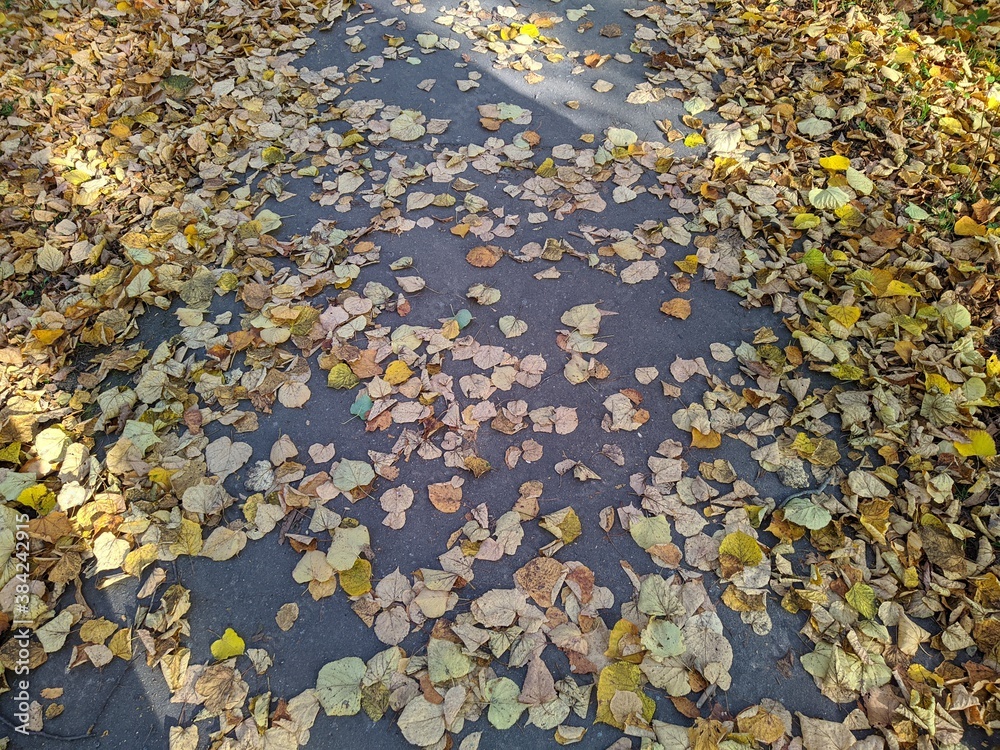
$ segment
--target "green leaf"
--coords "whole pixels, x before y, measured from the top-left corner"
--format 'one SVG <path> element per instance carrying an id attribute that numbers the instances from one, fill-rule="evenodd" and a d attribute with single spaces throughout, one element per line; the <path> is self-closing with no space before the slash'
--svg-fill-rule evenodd
<path id="1" fill-rule="evenodd" d="M 279 215 L 268 209 L 264 209 L 255 215 L 254 219 L 260 223 L 262 233 L 272 232 L 280 227 L 282 223 Z"/>
<path id="2" fill-rule="evenodd" d="M 350 408 L 350 413 L 362 419 L 366 419 L 374 405 L 374 402 L 367 392 L 361 391 Z"/>
<path id="3" fill-rule="evenodd" d="M 176 99 L 184 98 L 187 94 L 195 85 L 196 80 L 184 74 L 175 74 L 167 77 L 162 81 L 161 86 L 168 97 Z"/>
<path id="4" fill-rule="evenodd" d="M 54 653 L 63 647 L 73 625 L 73 619 L 71 610 L 63 609 L 60 614 L 35 630 L 35 634 L 46 653 Z"/>
<path id="5" fill-rule="evenodd" d="M 597 308 L 595 304 L 591 303 L 576 306 L 565 312 L 560 319 L 562 323 L 575 329 L 585 335 L 598 335 L 600 323 L 602 316 L 601 311 Z"/>
<path id="6" fill-rule="evenodd" d="M 849 167 L 846 171 L 846 178 L 849 185 L 860 194 L 869 195 L 874 191 L 874 183 L 866 175 L 859 171 Z"/>
<path id="7" fill-rule="evenodd" d="M 405 739 L 412 744 L 421 747 L 429 747 L 439 742 L 443 736 L 446 728 L 444 718 L 444 711 L 443 706 L 430 703 L 422 695 L 418 695 L 407 704 L 399 715 L 397 723 Z"/>
<path id="8" fill-rule="evenodd" d="M 633 539 L 642 549 L 647 550 L 654 546 L 661 544 L 669 544 L 671 540 L 671 531 L 669 522 L 663 514 L 651 517 L 645 517 L 633 521 L 628 529 Z"/>
<path id="9" fill-rule="evenodd" d="M 334 470 L 331 479 L 336 488 L 345 492 L 350 492 L 362 487 L 366 487 L 374 481 L 375 473 L 371 465 L 366 462 L 347 459 L 342 459 Z"/>
<path id="10" fill-rule="evenodd" d="M 795 498 L 784 507 L 784 516 L 786 520 L 812 530 L 817 530 L 826 527 L 832 520 L 831 514 L 825 509 L 815 504 L 808 498 Z"/>
<path id="11" fill-rule="evenodd" d="M 473 664 L 471 658 L 464 653 L 461 645 L 450 641 L 431 637 L 428 642 L 427 653 L 429 680 L 436 685 L 456 680 L 472 672 Z"/>
<path id="12" fill-rule="evenodd" d="M 967 308 L 961 304 L 956 303 L 944 307 L 940 309 L 941 317 L 951 326 L 958 331 L 964 330 L 970 326 L 972 322 L 971 314 Z"/>
<path id="13" fill-rule="evenodd" d="M 857 582 L 847 592 L 845 596 L 846 601 L 863 617 L 867 619 L 872 619 L 876 616 L 878 609 L 878 600 L 872 587 L 862 582 Z"/>
<path id="14" fill-rule="evenodd" d="M 801 261 L 807 268 L 811 274 L 825 281 L 830 279 L 835 266 L 829 263 L 828 259 L 822 251 L 814 247 L 804 253 Z"/>
<path id="15" fill-rule="evenodd" d="M 498 326 L 506 338 L 512 338 L 520 336 L 527 332 L 528 327 L 525 321 L 518 319 L 510 315 L 500 317 L 498 322 Z"/>
<path id="16" fill-rule="evenodd" d="M 487 682 L 486 697 L 489 702 L 488 721 L 496 728 L 502 730 L 508 729 L 515 724 L 527 706 L 518 701 L 520 690 L 517 684 L 508 678 L 502 677 Z"/>
<path id="17" fill-rule="evenodd" d="M 612 127 L 607 130 L 607 139 L 616 147 L 621 148 L 625 148 L 637 142 L 638 138 L 637 134 L 631 130 L 622 128 Z"/>
<path id="18" fill-rule="evenodd" d="M 568 717 L 570 712 L 570 706 L 563 700 L 558 698 L 542 704 L 529 707 L 529 718 L 527 723 L 543 730 L 549 730 L 554 729 Z"/>
<path id="19" fill-rule="evenodd" d="M 684 640 L 680 629 L 673 623 L 665 620 L 651 619 L 641 633 L 641 644 L 653 657 L 661 659 L 679 655 L 685 651 Z"/>
<path id="20" fill-rule="evenodd" d="M 816 208 L 826 210 L 835 210 L 840 208 L 847 204 L 850 198 L 847 193 L 838 187 L 829 187 L 824 189 L 812 189 L 809 193 L 809 200 L 811 205 Z"/>
<path id="21" fill-rule="evenodd" d="M 34 485 L 37 479 L 37 475 L 33 473 L 21 473 L 6 469 L 0 469 L 0 496 L 6 502 L 15 501 L 26 490 Z"/>
<path id="22" fill-rule="evenodd" d="M 328 716 L 345 716 L 358 714 L 361 706 L 361 693 L 360 684 L 366 670 L 365 662 L 356 657 L 349 657 L 326 663 L 319 672 L 316 689 L 319 702 Z"/>
<path id="23" fill-rule="evenodd" d="M 659 575 L 654 574 L 647 577 L 641 582 L 637 606 L 640 612 L 651 616 L 673 618 L 684 615 L 686 611 L 675 588 Z"/>

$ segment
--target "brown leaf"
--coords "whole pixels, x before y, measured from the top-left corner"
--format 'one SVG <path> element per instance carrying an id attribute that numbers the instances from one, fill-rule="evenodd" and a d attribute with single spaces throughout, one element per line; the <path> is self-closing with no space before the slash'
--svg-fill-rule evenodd
<path id="1" fill-rule="evenodd" d="M 479 478 L 490 471 L 492 467 L 488 461 L 478 456 L 469 456 L 464 461 L 466 468 L 472 472 L 476 478 Z"/>
<path id="2" fill-rule="evenodd" d="M 701 717 L 700 711 L 694 702 L 684 696 L 672 697 L 670 699 L 677 711 L 689 719 L 696 719 Z"/>
<path id="3" fill-rule="evenodd" d="M 481 245 L 471 249 L 467 254 L 466 259 L 468 263 L 477 268 L 492 268 L 503 256 L 503 252 L 499 247 L 492 245 Z"/>
<path id="4" fill-rule="evenodd" d="M 528 668 L 518 701 L 526 704 L 535 706 L 550 702 L 557 697 L 553 676 L 542 659 L 536 655 L 528 664 Z"/>
<path id="5" fill-rule="evenodd" d="M 690 301 L 682 298 L 674 298 L 664 302 L 660 305 L 660 311 L 665 314 L 685 321 L 691 314 L 692 310 Z"/>
<path id="6" fill-rule="evenodd" d="M 462 486 L 464 480 L 456 476 L 447 482 L 432 484 L 428 485 L 428 493 L 430 501 L 439 511 L 446 513 L 453 513 L 458 511 L 462 502 Z"/>
<path id="7" fill-rule="evenodd" d="M 539 606 L 546 608 L 553 605 L 557 591 L 568 573 L 568 569 L 561 562 L 549 557 L 539 557 L 530 561 L 516 572 L 514 576 L 516 582 Z"/>

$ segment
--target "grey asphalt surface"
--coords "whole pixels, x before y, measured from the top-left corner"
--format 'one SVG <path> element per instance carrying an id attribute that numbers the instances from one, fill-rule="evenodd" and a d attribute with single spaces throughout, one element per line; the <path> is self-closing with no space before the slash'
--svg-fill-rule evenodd
<path id="1" fill-rule="evenodd" d="M 780 319 L 766 311 L 743 310 L 737 297 L 696 280 L 689 294 L 694 312 L 686 322 L 666 317 L 657 311 L 662 301 L 677 295 L 665 276 L 686 251 L 669 244 L 658 279 L 631 286 L 570 259 L 560 262 L 561 280 L 540 282 L 531 276 L 546 266 L 505 261 L 492 269 L 475 269 L 464 262 L 464 254 L 480 241 L 453 237 L 446 223 L 396 236 L 379 233 L 370 238 L 382 247 L 382 264 L 363 269 L 361 281 L 380 281 L 395 289 L 388 263 L 409 254 L 430 288 L 410 298 L 414 309 L 406 323 L 437 325 L 437 320 L 469 307 L 476 319 L 465 332 L 519 355 L 542 353 L 549 367 L 541 386 L 505 395 L 537 405 L 577 406 L 581 424 L 573 434 L 544 436 L 545 455 L 539 462 L 509 470 L 502 463 L 505 448 L 534 434 L 509 437 L 483 428 L 479 451 L 497 468 L 481 479 L 466 482 L 466 504 L 488 503 L 492 519 L 513 507 L 519 484 L 532 478 L 544 482 L 543 513 L 572 504 L 583 521 L 583 536 L 558 554 L 561 560 L 582 560 L 616 595 L 616 608 L 605 613 L 610 627 L 632 590 L 618 562 L 626 559 L 641 575 L 658 569 L 618 526 L 607 536 L 597 525 L 600 508 L 640 502 L 627 487 L 629 474 L 646 470 L 646 459 L 663 439 L 683 437 L 669 419 L 678 402 L 661 396 L 659 384 L 639 385 L 631 374 L 639 366 L 657 366 L 663 378 L 675 356 L 707 358 L 710 343 L 750 340 L 756 327 L 768 324 L 781 336 Z M 168 580 L 191 588 L 192 662 L 209 660 L 209 645 L 229 626 L 273 655 L 275 665 L 262 677 L 246 673 L 252 695 L 269 690 L 276 700 L 312 687 L 322 664 L 348 655 L 368 658 L 385 648 L 351 610 L 342 592 L 316 603 L 290 576 L 299 556 L 273 532 L 227 563 L 184 558 L 168 568 Z M 490 135 L 479 126 L 475 104 L 510 101 L 533 111 L 532 129 L 543 137 L 538 153 L 613 125 L 631 128 L 642 138 L 661 138 L 652 121 L 666 117 L 678 124 L 683 109 L 672 97 L 644 107 L 624 103 L 635 82 L 644 80 L 641 56 L 571 77 L 569 63 L 544 65 L 545 82 L 530 87 L 517 71 L 492 69 L 489 58 L 474 53 L 466 69 L 454 68 L 469 44 L 463 37 L 461 50 L 422 55 L 420 66 L 388 60 L 377 84 L 360 83 L 345 98 L 375 98 L 453 121 L 439 144 L 481 143 Z M 141 652 L 132 666 L 117 660 L 101 671 L 86 667 L 67 672 L 68 653 L 59 653 L 33 675 L 33 689 L 64 686 L 65 714 L 45 723 L 48 732 L 74 736 L 94 725 L 95 737 L 71 743 L 76 748 L 166 748 L 169 726 L 192 719 L 192 709 L 171 703 L 161 675 L 145 667 Z M 782 677 L 775 663 L 789 651 L 802 654 L 801 617 L 787 614 L 772 598 L 773 633 L 759 638 L 721 603 L 718 609 L 735 652 L 732 689 L 714 698 L 729 713 L 770 697 L 811 716 L 836 719 L 852 708 L 827 702 L 795 659 L 791 678 Z M 384 514 L 374 501 L 329 507 L 358 519 L 372 529 L 375 577 L 435 566 L 450 534 L 464 523 L 460 515 L 444 516 L 431 508 L 420 488 L 454 474 L 440 461 L 425 462 L 414 455 L 398 478 L 418 491 L 405 528 L 393 532 L 380 524 Z M 336 442 L 338 458 L 365 458 L 367 449 L 388 451 L 400 430 L 369 434 L 347 418 L 355 393 L 326 389 L 323 372 L 314 367 L 313 397 L 305 409 L 289 410 L 277 404 L 255 433 L 238 436 L 255 447 L 254 461 L 265 457 L 279 435 L 289 434 L 302 452 L 313 442 Z M 609 345 L 599 358 L 613 370 L 608 380 L 573 387 L 560 374 L 566 357 L 554 343 L 562 312 L 587 301 L 618 314 L 602 321 L 601 336 Z M 587 243 L 569 234 L 588 224 L 629 230 L 648 218 L 663 220 L 675 215 L 665 202 L 647 194 L 621 207 L 611 202 L 602 214 L 582 212 L 535 227 L 523 221 L 514 237 L 497 241 L 506 248 L 560 236 L 581 250 Z M 374 724 L 366 717 L 329 718 L 321 714 L 313 727 L 311 748 L 409 748 L 390 716 Z M 627 52 L 634 21 L 620 10 L 631 3 L 594 3 L 594 28 L 580 36 L 568 20 L 554 31 L 569 49 Z M 285 218 L 279 238 L 307 233 L 319 218 L 336 219 L 345 230 L 367 224 L 372 212 L 359 201 L 348 215 L 309 201 L 310 181 L 297 179 L 286 186 L 298 197 L 270 207 Z M 372 23 L 361 32 L 369 49 L 353 56 L 343 42 L 344 22 L 332 30 L 317 33 L 318 42 L 301 62 L 312 69 L 347 65 L 382 50 L 384 27 Z M 495 586 L 510 586 L 511 574 L 552 538 L 533 523 L 525 523 L 526 537 L 516 556 L 497 563 L 477 563 L 475 579 L 462 597 L 471 598 Z M 624 387 L 638 388 L 652 417 L 637 433 L 607 433 L 600 429 L 604 398 Z M 728 439 L 718 451 L 688 451 L 693 472 L 699 461 L 724 457 L 765 496 L 783 497 L 790 492 L 772 476 L 761 476 L 746 447 Z M 484 719 L 463 732 L 483 730 L 482 748 L 555 746 L 551 733 L 520 724 L 506 733 L 493 730 Z M 123 623 L 134 617 L 136 585 L 122 584 L 99 592 L 89 586 L 86 597 L 100 614 Z M 492 177 L 471 171 L 463 176 L 481 185 L 474 193 L 523 216 L 535 208 L 502 194 L 505 181 L 524 178 L 505 173 Z M 440 33 L 434 5 L 425 14 L 404 16 L 386 2 L 376 2 L 376 17 L 405 19 L 407 41 L 424 30 Z M 585 461 L 604 480 L 585 483 L 556 475 L 552 465 L 566 456 Z M 477 280 L 498 287 L 504 295 L 496 305 L 480 308 L 465 298 L 465 289 Z M 142 339 L 154 343 L 169 333 L 174 317 L 155 311 L 142 320 Z M 578 748 L 602 750 L 622 735 L 610 726 L 593 725 Z M 504 340 L 495 321 L 507 313 L 528 321 L 527 335 Z M 274 615 L 285 602 L 298 602 L 301 616 L 289 633 L 279 631 Z M 650 690 L 658 705 L 656 719 L 688 724 L 661 692 Z M 483 74 L 479 88 L 461 95 L 453 82 L 475 68 Z M 627 464 L 620 468 L 596 453 L 608 442 L 622 446 Z M 71 746 L 50 738 L 13 738 L 14 747 L 44 748 Z M 545 651 L 556 680 L 568 673 L 568 664 L 554 648 Z M 530 7 L 562 13 L 584 3 L 533 2 Z M 611 21 L 623 26 L 621 39 L 600 38 L 598 29 Z M 684 403 L 701 398 L 698 377 L 682 387 Z M 241 497 L 247 465 L 226 483 L 231 493 Z M 589 87 L 599 77 L 617 84 L 612 93 L 598 94 Z M 413 161 L 431 160 L 419 141 L 406 147 Z M 400 645 L 410 653 L 426 642 L 426 635 L 413 634 Z M 241 307 L 230 294 L 216 308 L 233 310 L 236 327 Z M 466 362 L 450 362 L 445 369 L 457 378 L 468 371 Z M 507 139 L 526 128 L 507 124 L 496 134 Z M 415 88 L 426 77 L 439 79 L 430 93 Z M 213 438 L 234 432 L 213 423 L 206 432 Z M 728 376 L 736 367 L 709 362 L 713 371 Z M 569 98 L 582 102 L 576 112 L 562 105 Z M 434 209 L 432 215 L 453 215 L 453 209 Z M 216 721 L 202 727 L 203 739 Z M 392 485 L 379 481 L 377 493 Z"/>

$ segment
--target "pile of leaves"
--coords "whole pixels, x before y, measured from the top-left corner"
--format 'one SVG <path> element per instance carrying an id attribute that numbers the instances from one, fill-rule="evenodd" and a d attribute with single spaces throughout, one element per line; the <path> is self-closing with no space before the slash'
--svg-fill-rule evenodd
<path id="1" fill-rule="evenodd" d="M 438 145 L 451 122 L 377 99 L 351 99 L 343 92 L 385 67 L 459 49 L 453 37 L 385 35 L 383 53 L 317 72 L 294 64 L 327 21 L 358 56 L 374 9 L 333 2 L 170 4 L 78 0 L 0 14 L 2 286 L 0 450 L 0 631 L 32 622 L 31 667 L 71 644 L 70 667 L 97 668 L 140 653 L 161 672 L 175 702 L 199 707 L 198 719 L 217 718 L 212 747 L 304 746 L 318 713 L 383 717 L 392 709 L 408 742 L 442 750 L 480 717 L 505 730 L 523 717 L 564 745 L 582 740 L 590 716 L 650 748 L 950 748 L 972 729 L 1000 728 L 1000 600 L 996 445 L 1000 360 L 996 354 L 998 66 L 990 56 L 992 10 L 869 5 L 658 2 L 625 12 L 637 22 L 628 55 L 569 50 L 554 35 L 562 16 L 464 2 L 434 20 L 472 42 L 471 50 L 540 84 L 545 65 L 573 65 L 573 75 L 609 64 L 645 64 L 647 80 L 622 98 L 643 118 L 643 105 L 674 97 L 685 102 L 682 122 L 657 121 L 668 143 L 646 142 L 623 126 L 543 149 L 529 109 L 496 100 L 475 75 L 455 81 L 460 94 L 480 89 L 483 144 Z M 633 372 L 640 387 L 658 382 L 684 442 L 666 438 L 630 477 L 635 501 L 601 510 L 600 529 L 625 529 L 658 573 L 622 565 L 633 590 L 614 593 L 568 549 L 587 530 L 572 505 L 541 514 L 542 482 L 526 481 L 509 511 L 469 502 L 464 490 L 495 468 L 481 451 L 481 432 L 503 442 L 507 470 L 547 459 L 579 425 L 578 406 L 527 401 L 555 363 L 480 340 L 465 329 L 504 300 L 502 289 L 477 281 L 466 290 L 469 307 L 427 326 L 405 322 L 427 288 L 416 256 L 387 263 L 396 288 L 364 276 L 382 261 L 378 235 L 435 227 L 434 209 L 452 209 L 455 253 L 476 271 L 514 263 L 548 264 L 533 275 L 543 290 L 570 264 L 636 286 L 666 277 L 677 294 L 694 296 L 696 277 L 779 313 L 789 335 L 762 328 L 740 345 L 713 344 L 703 357 L 652 363 Z M 315 600 L 341 593 L 388 650 L 327 663 L 313 688 L 274 705 L 269 692 L 252 696 L 243 659 L 261 676 L 274 659 L 229 628 L 201 663 L 189 646 L 191 594 L 160 565 L 186 555 L 225 561 L 270 533 L 301 555 L 290 578 Z M 800 660 L 829 700 L 858 706 L 842 724 L 799 715 L 768 699 L 733 714 L 709 699 L 730 687 L 733 652 L 706 582 L 721 581 L 721 602 L 763 636 L 783 610 L 809 613 L 803 632 L 815 647 Z M 285 435 L 261 458 L 238 435 L 256 431 L 274 408 L 304 409 L 320 384 L 355 394 L 349 411 L 366 432 L 398 434 L 381 449 L 339 457 L 335 443 L 301 446 Z M 613 300 L 572 305 L 555 332 L 566 382 L 603 388 L 615 366 L 600 332 Z M 455 514 L 466 511 L 435 568 L 390 573 L 373 568 L 372 535 L 396 533 L 413 513 Z M 635 200 L 663 200 L 680 215 L 623 229 L 580 223 L 578 238 L 506 243 L 521 231 Z M 262 203 L 287 201 L 300 180 L 312 180 L 309 198 L 339 214 L 366 209 L 371 220 L 349 232 L 324 219 L 306 236 L 275 240 L 282 218 Z M 602 390 L 600 427 L 611 436 L 638 431 L 651 420 L 641 389 Z M 124 628 L 95 612 L 83 589 L 92 578 L 101 588 L 138 578 L 141 613 Z M 725 442 L 746 445 L 753 460 L 798 493 L 767 498 L 714 451 Z M 510 563 L 510 585 L 462 601 L 477 564 Z M 181 332 L 148 348 L 132 342 L 153 307 L 175 316 Z M 451 476 L 414 491 L 403 473 L 410 458 L 440 462 Z M 504 173 L 504 196 L 527 205 L 526 217 L 508 212 L 474 182 Z M 656 304 L 678 326 L 697 311 L 697 301 L 677 295 Z M 581 482 L 603 482 L 596 469 L 563 454 L 554 469 Z M 519 338 L 531 326 L 511 309 L 496 320 L 497 342 Z M 328 506 L 378 503 L 384 530 Z M 658 721 L 652 691 L 665 693 L 692 726 Z M 516 563 L 527 524 L 537 522 L 552 540 Z M 200 727 L 172 727 L 172 748 L 198 747 Z M 16 551 L 18 513 L 27 513 L 30 557 Z M 543 657 L 555 650 L 574 673 L 556 680 Z M 593 459 L 627 465 L 621 446 L 607 442 Z M 281 631 L 293 628 L 299 605 L 287 603 L 276 616 Z M 63 709 L 32 704 L 33 730 Z M 5 675 L 17 663 L 16 641 L 0 646 Z M 564 13 L 585 35 L 589 6 Z M 623 28 L 609 24 L 599 34 L 615 41 Z M 29 597 L 14 595 L 27 568 Z M 717 374 L 735 360 L 741 374 Z"/>
<path id="2" fill-rule="evenodd" d="M 691 33 L 686 20 L 656 4 L 634 14 L 655 23 L 634 37 L 648 55 L 648 84 L 690 83 L 690 67 L 724 76 L 719 92 L 689 97 L 685 122 L 706 145 L 708 158 L 688 176 L 688 188 L 701 196 L 701 219 L 713 232 L 705 277 L 745 298 L 749 306 L 767 305 L 783 315 L 794 341 L 783 349 L 767 345 L 737 355 L 766 379 L 786 377 L 803 364 L 836 380 L 821 396 L 797 392 L 780 453 L 760 462 L 796 487 L 790 462 L 808 461 L 817 480 L 832 476 L 840 495 L 798 500 L 775 512 L 769 528 L 787 547 L 807 531 L 814 547 L 829 556 L 804 586 L 781 574 L 774 583 L 786 609 L 812 612 L 805 631 L 817 648 L 803 663 L 829 698 L 845 704 L 862 696 L 867 715 L 861 720 L 905 747 L 928 736 L 946 746 L 962 739 L 962 723 L 991 727 L 999 710 L 987 687 L 996 680 L 998 615 L 996 552 L 1000 527 L 994 440 L 1000 368 L 997 352 L 996 130 L 1000 91 L 996 84 L 994 6 L 940 9 L 859 4 L 836 10 L 821 3 L 810 10 L 721 2 L 710 34 Z M 836 416 L 847 442 L 850 464 L 843 473 L 835 445 L 821 436 L 813 420 Z M 914 658 L 927 641 L 943 656 L 932 672 Z M 939 631 L 933 636 L 910 618 L 936 620 Z M 697 116 L 710 110 L 722 121 L 707 125 Z M 898 627 L 895 640 L 884 626 Z"/>
<path id="3" fill-rule="evenodd" d="M 144 644 L 151 667 L 164 658 L 183 666 L 189 656 L 177 643 L 185 634 L 186 593 L 179 585 L 170 587 L 142 630 L 122 629 L 95 614 L 83 596 L 82 581 L 115 570 L 101 585 L 142 573 L 151 563 L 199 553 L 217 559 L 232 557 L 246 542 L 247 534 L 216 526 L 221 510 L 232 501 L 220 482 L 248 458 L 243 444 L 217 441 L 210 448 L 201 426 L 220 416 L 239 431 L 256 429 L 256 413 L 230 409 L 227 416 L 200 409 L 188 383 L 212 377 L 221 316 L 205 320 L 213 296 L 234 289 L 272 249 L 265 233 L 281 224 L 271 211 L 250 215 L 262 196 L 238 185 L 243 176 L 286 161 L 286 150 L 309 147 L 308 117 L 315 116 L 323 81 L 306 84 L 285 67 L 313 42 L 303 31 L 342 12 L 338 5 L 285 4 L 285 10 L 222 2 L 207 16 L 194 4 L 31 2 L 0 19 L 4 47 L 0 133 L 3 155 L 0 267 L 3 289 L 0 401 L 3 584 L 8 594 L 0 621 L 5 632 L 15 620 L 35 623 L 29 666 L 37 667 L 63 646 L 72 628 L 82 636 L 69 661 L 101 667 L 115 658 L 131 660 L 136 637 Z M 126 342 L 137 334 L 139 317 L 150 307 L 167 308 L 179 298 L 186 335 L 159 343 L 154 352 Z M 0 650 L 5 675 L 18 661 L 16 642 L 8 640 Z M 305 141 L 274 146 L 288 126 L 302 131 Z M 162 569 L 148 579 L 139 597 L 150 597 L 165 577 Z M 133 388 L 105 382 L 141 370 Z M 264 43 L 247 56 L 243 42 L 250 31 Z M 25 573 L 30 575 L 29 595 L 13 596 Z M 56 611 L 56 603 L 72 590 L 74 601 Z M 18 530 L 18 513 L 29 513 L 27 528 Z M 42 717 L 35 704 L 32 723 L 37 730 Z M 322 277 L 309 291 L 316 294 L 328 280 Z M 31 554 L 20 544 L 28 533 Z M 260 403 L 275 400 L 272 388 Z"/>

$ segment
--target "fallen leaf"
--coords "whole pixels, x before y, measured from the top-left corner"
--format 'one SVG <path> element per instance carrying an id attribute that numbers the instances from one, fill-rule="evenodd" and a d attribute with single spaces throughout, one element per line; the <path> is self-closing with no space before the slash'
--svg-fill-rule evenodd
<path id="1" fill-rule="evenodd" d="M 430 501 L 438 511 L 446 513 L 454 513 L 460 509 L 462 501 L 462 487 L 464 480 L 456 476 L 447 482 L 437 483 L 428 485 L 428 493 Z"/>

